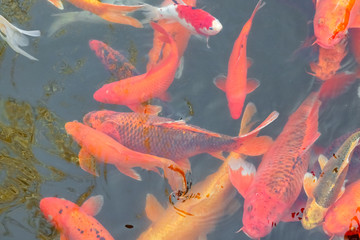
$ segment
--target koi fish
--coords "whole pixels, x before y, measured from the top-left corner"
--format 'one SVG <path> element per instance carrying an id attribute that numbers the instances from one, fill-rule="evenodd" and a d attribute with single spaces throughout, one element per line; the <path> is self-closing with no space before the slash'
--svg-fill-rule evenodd
<path id="1" fill-rule="evenodd" d="M 169 100 L 169 97 L 166 91 L 173 81 L 178 65 L 178 51 L 175 42 L 167 32 L 160 26 L 152 21 L 151 25 L 154 30 L 162 34 L 162 40 L 171 46 L 171 53 L 154 67 L 144 74 L 124 79 L 123 80 L 110 83 L 103 86 L 94 93 L 94 99 L 102 103 L 119 104 L 125 105 L 136 112 L 145 112 L 144 108 L 141 104 L 153 98 L 159 98 L 162 100 Z"/>
<path id="2" fill-rule="evenodd" d="M 217 87 L 225 92 L 228 102 L 230 113 L 233 119 L 238 119 L 241 115 L 246 96 L 246 94 L 251 92 L 255 90 L 259 85 L 258 80 L 253 79 L 247 80 L 247 69 L 250 65 L 250 63 L 247 59 L 246 52 L 247 41 L 248 35 L 252 25 L 252 22 L 256 12 L 266 4 L 259 0 L 249 20 L 245 24 L 238 37 L 234 44 L 232 52 L 229 60 L 228 67 L 228 77 L 223 76 L 217 77 L 214 81 L 214 83 Z"/>
<path id="3" fill-rule="evenodd" d="M 89 40 L 89 47 L 94 51 L 96 55 L 101 61 L 108 71 L 119 80 L 130 77 L 134 76 L 139 75 L 139 73 L 134 66 L 130 63 L 126 57 L 103 42 L 98 40 Z"/>
<path id="4" fill-rule="evenodd" d="M 317 93 L 311 93 L 294 113 L 289 118 L 283 130 L 274 142 L 270 148 L 264 155 L 255 175 L 254 179 L 247 184 L 242 184 L 235 186 L 240 194 L 243 193 L 244 200 L 243 227 L 238 231 L 242 231 L 251 238 L 260 238 L 265 236 L 271 232 L 273 226 L 283 219 L 288 217 L 288 211 L 294 203 L 300 193 L 302 186 L 302 180 L 307 170 L 309 161 L 309 152 L 308 150 L 321 134 L 318 131 L 318 114 L 320 102 L 317 98 Z M 234 171 L 231 175 L 231 181 L 236 182 L 237 178 L 241 178 L 244 171 Z"/>
<path id="5" fill-rule="evenodd" d="M 164 28 L 170 35 L 174 40 L 177 46 L 179 59 L 182 59 L 184 52 L 187 47 L 191 34 L 189 30 L 177 22 L 171 23 L 165 19 L 163 19 L 158 21 L 158 24 Z M 162 34 L 156 31 L 154 31 L 153 46 L 149 53 L 149 60 L 147 66 L 147 70 L 151 69 L 154 66 L 162 59 L 167 57 L 171 51 L 170 47 L 163 47 L 164 43 L 161 39 Z M 196 0 L 185 0 L 184 2 L 189 6 L 195 7 L 196 3 Z M 173 0 L 165 0 L 161 5 L 164 6 L 171 4 Z"/>
<path id="6" fill-rule="evenodd" d="M 344 181 L 347 173 L 353 150 L 359 145 L 360 135 L 360 131 L 353 134 L 347 139 L 333 156 L 328 160 L 324 155 L 320 155 L 318 160 L 322 171 L 318 180 L 312 173 L 306 173 L 304 177 L 304 189 L 308 197 L 308 200 L 305 209 L 302 221 L 302 224 L 305 229 L 311 229 L 321 224 L 329 207 L 345 192 Z"/>
<path id="7" fill-rule="evenodd" d="M 47 220 L 49 222 L 60 232 L 60 239 L 73 240 L 100 240 L 98 239 L 114 240 L 110 233 L 93 217 L 101 210 L 103 203 L 103 196 L 99 195 L 91 197 L 85 201 L 81 207 L 72 202 L 62 198 L 51 197 L 43 198 L 40 202 L 40 209 Z"/>
<path id="8" fill-rule="evenodd" d="M 314 32 L 316 39 L 316 43 L 320 46 L 324 48 L 331 48 L 345 38 L 349 28 L 359 27 L 359 20 L 357 17 L 360 5 L 359 1 L 353 0 L 316 0 L 316 10 L 313 23 L 314 23 Z"/>
<path id="9" fill-rule="evenodd" d="M 72 4 L 77 7 L 88 11 L 95 14 L 104 19 L 110 22 L 129 25 L 138 28 L 142 28 L 143 26 L 138 20 L 134 18 L 126 15 L 129 13 L 136 11 L 144 7 L 144 5 L 130 6 L 110 4 L 108 3 L 103 3 L 97 0 L 67 0 Z M 58 8 L 62 10 L 63 6 L 61 0 L 47 0 L 51 3 Z"/>
<path id="10" fill-rule="evenodd" d="M 236 198 L 236 194 L 229 179 L 228 166 L 234 158 L 240 158 L 237 153 L 232 152 L 216 172 L 210 175 L 203 180 L 192 187 L 191 192 L 184 196 L 178 199 L 174 205 L 170 205 L 165 210 L 162 205 L 157 201 L 153 195 L 148 194 L 146 200 L 146 206 L 145 210 L 148 217 L 152 222 L 150 226 L 139 236 L 138 240 L 177 239 L 206 239 L 206 235 L 212 231 L 218 221 L 225 215 L 232 215 L 240 208 L 240 204 Z M 256 111 L 254 104 L 249 104 L 244 111 L 249 113 L 244 115 L 239 136 L 247 133 L 249 129 L 253 124 L 249 122 Z"/>
<path id="11" fill-rule="evenodd" d="M 161 168 L 164 172 L 164 174 L 173 190 L 186 189 L 186 180 L 184 172 L 177 164 L 170 160 L 134 151 L 122 145 L 109 136 L 101 132 L 76 121 L 65 123 L 65 129 L 67 133 L 71 135 L 78 144 L 82 147 L 79 153 L 79 159 L 80 167 L 85 171 L 93 175 L 97 176 L 99 175 L 96 169 L 96 166 L 93 161 L 93 156 L 97 161 L 115 165 L 120 172 L 136 180 L 141 181 L 141 176 L 132 168 L 138 167 L 161 174 L 157 168 Z"/>
<path id="12" fill-rule="evenodd" d="M 186 124 L 184 121 L 175 121 L 171 119 L 146 114 L 134 113 L 120 113 L 106 110 L 91 112 L 85 115 L 83 119 L 85 124 L 110 136 L 125 146 L 136 151 L 170 159 L 175 161 L 186 169 L 190 169 L 189 157 L 202 153 L 208 153 L 223 160 L 222 151 L 229 151 L 241 152 L 248 155 L 256 155 L 258 146 L 262 142 L 250 141 L 259 131 L 277 118 L 278 114 L 276 111 L 272 112 L 265 121 L 252 131 L 246 134 L 237 137 L 233 137 L 213 132 L 191 125 Z"/>
<path id="13" fill-rule="evenodd" d="M 8 21 L 1 15 L 0 16 L 0 29 L 1 33 L 0 35 L 2 39 L 6 41 L 11 48 L 16 52 L 32 60 L 34 60 L 38 61 L 38 59 L 34 57 L 27 53 L 19 47 L 29 46 L 29 41 L 27 37 L 24 35 L 27 35 L 33 37 L 39 37 L 41 33 L 40 32 L 39 30 L 26 31 L 18 28 L 13 25 Z"/>
<path id="14" fill-rule="evenodd" d="M 219 20 L 207 12 L 201 9 L 196 8 L 185 4 L 182 0 L 173 0 L 173 3 L 166 6 L 160 7 L 156 7 L 146 4 L 144 6 L 143 10 L 146 16 L 145 22 L 150 20 L 153 21 L 157 21 L 162 19 L 166 19 L 175 21 L 179 23 L 189 30 L 192 34 L 200 35 L 208 37 L 218 34 L 222 29 L 222 25 Z"/>
<path id="15" fill-rule="evenodd" d="M 344 236 L 347 232 L 357 230 L 357 235 L 359 234 L 359 230 L 360 226 L 359 221 L 360 203 L 360 179 L 346 187 L 344 194 L 330 207 L 326 215 L 324 222 L 322 226 L 325 233 L 330 236 Z M 353 227 L 353 222 L 358 224 L 357 228 Z"/>
<path id="16" fill-rule="evenodd" d="M 314 62 L 311 62 L 310 65 L 311 71 L 314 73 L 309 73 L 312 75 L 324 81 L 328 80 L 329 79 L 334 76 L 341 66 L 341 63 L 344 58 L 347 54 L 346 46 L 348 42 L 344 40 L 336 44 L 331 48 L 327 49 L 320 46 L 319 47 L 319 52 L 318 63 Z"/>

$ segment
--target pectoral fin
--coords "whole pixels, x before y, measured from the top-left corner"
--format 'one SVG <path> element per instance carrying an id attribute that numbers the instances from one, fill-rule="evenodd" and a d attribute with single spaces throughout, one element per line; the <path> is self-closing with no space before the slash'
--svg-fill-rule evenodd
<path id="1" fill-rule="evenodd" d="M 317 185 L 317 177 L 312 174 L 307 172 L 304 177 L 303 185 L 304 187 L 305 192 L 308 197 L 309 198 L 313 198 L 313 193 L 314 189 Z"/>
<path id="2" fill-rule="evenodd" d="M 150 220 L 153 222 L 155 222 L 165 213 L 165 209 L 163 207 L 152 194 L 147 194 L 146 199 L 146 204 L 145 211 L 148 218 Z"/>
<path id="3" fill-rule="evenodd" d="M 246 193 L 254 178 L 256 171 L 255 166 L 252 164 L 240 158 L 236 159 L 230 159 L 228 163 L 229 177 L 232 184 L 243 197 L 245 197 Z"/>
<path id="4" fill-rule="evenodd" d="M 222 75 L 220 75 L 213 80 L 213 81 L 216 87 L 217 87 L 221 90 L 225 92 L 226 88 L 226 76 Z"/>
<path id="5" fill-rule="evenodd" d="M 97 215 L 100 211 L 103 205 L 104 201 L 104 200 L 102 195 L 99 195 L 91 197 L 84 202 L 81 207 L 81 211 L 82 210 L 88 214 L 88 215 L 93 216 Z"/>
<path id="6" fill-rule="evenodd" d="M 99 176 L 99 174 L 97 168 L 96 161 L 93 156 L 89 153 L 83 148 L 82 148 L 79 153 L 79 163 L 81 168 L 85 171 L 95 176 Z"/>
<path id="7" fill-rule="evenodd" d="M 324 167 L 328 161 L 328 159 L 322 154 L 320 154 L 318 158 L 318 160 L 321 170 L 325 169 L 324 168 Z"/>
<path id="8" fill-rule="evenodd" d="M 246 90 L 247 94 L 253 92 L 258 86 L 259 88 L 260 83 L 259 80 L 255 79 L 248 79 L 247 81 Z"/>
<path id="9" fill-rule="evenodd" d="M 125 175 L 126 175 L 136 180 L 140 181 L 142 180 L 139 174 L 134 170 L 130 168 L 127 168 L 123 166 L 119 165 L 115 165 L 118 170 Z"/>

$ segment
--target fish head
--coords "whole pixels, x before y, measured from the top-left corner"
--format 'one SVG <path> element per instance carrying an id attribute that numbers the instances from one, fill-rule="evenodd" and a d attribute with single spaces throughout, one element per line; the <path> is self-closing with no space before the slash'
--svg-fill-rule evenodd
<path id="1" fill-rule="evenodd" d="M 243 222 L 243 227 L 242 229 L 247 236 L 254 239 L 261 238 L 265 236 L 271 232 L 272 228 L 276 226 L 279 221 L 276 217 L 277 207 L 277 202 L 271 199 L 267 194 L 259 192 L 246 197 L 244 205 Z"/>
<path id="2" fill-rule="evenodd" d="M 106 46 L 106 44 L 98 40 L 94 40 L 93 38 L 93 40 L 89 40 L 89 45 L 90 49 L 94 51 L 97 56 L 104 56 L 104 49 Z"/>
<path id="3" fill-rule="evenodd" d="M 106 84 L 104 85 L 93 94 L 93 97 L 96 101 L 104 103 L 115 104 L 120 104 L 120 103 L 123 99 L 122 100 L 121 95 L 117 94 L 115 90 L 114 91 L 114 86 L 115 86 L 117 82 L 113 82 L 113 83 Z M 122 93 L 124 94 L 122 95 L 129 95 L 130 93 L 123 89 Z"/>
<path id="4" fill-rule="evenodd" d="M 102 124 L 103 123 L 111 117 L 115 112 L 107 110 L 103 110 L 99 111 L 93 111 L 88 113 L 83 117 L 83 121 L 86 125 L 91 127 L 95 129 L 98 129 Z"/>
<path id="5" fill-rule="evenodd" d="M 66 217 L 77 205 L 65 199 L 61 198 L 51 197 L 46 197 L 48 198 L 43 198 L 40 202 L 40 209 L 43 214 L 47 220 L 49 222 L 53 225 L 58 229 L 59 229 L 59 227 L 64 225 L 64 221 L 66 221 Z"/>
<path id="6" fill-rule="evenodd" d="M 329 236 L 338 235 L 342 235 L 348 231 L 351 230 L 349 225 L 352 223 L 355 224 L 352 226 L 356 228 L 358 227 L 355 221 L 353 221 L 346 216 L 346 214 L 342 215 L 342 213 L 347 211 L 342 207 L 338 207 L 333 206 L 328 212 L 322 225 L 323 229 L 324 232 Z"/>
<path id="7" fill-rule="evenodd" d="M 320 206 L 316 203 L 315 199 L 311 198 L 312 199 L 309 199 L 306 205 L 301 222 L 304 228 L 308 230 L 315 228 L 323 222 L 323 219 L 327 211 L 327 208 L 324 208 Z"/>
<path id="8" fill-rule="evenodd" d="M 84 125 L 76 121 L 71 121 L 73 122 L 67 122 L 65 125 L 65 129 L 67 133 L 68 134 L 74 137 L 75 138 L 80 135 L 81 131 L 81 126 Z"/>
<path id="9" fill-rule="evenodd" d="M 347 28 L 342 27 L 342 23 L 343 24 L 341 20 L 338 16 L 334 16 L 333 13 L 330 12 L 322 15 L 315 15 L 314 18 L 314 34 L 317 40 L 316 41 L 317 44 L 322 47 L 328 49 L 333 47 L 337 44 L 346 36 L 347 32 Z"/>
<path id="10" fill-rule="evenodd" d="M 208 36 L 212 36 L 217 34 L 221 31 L 223 27 L 219 20 L 215 18 L 214 18 L 211 23 L 210 26 L 201 28 L 199 30 L 201 34 Z"/>

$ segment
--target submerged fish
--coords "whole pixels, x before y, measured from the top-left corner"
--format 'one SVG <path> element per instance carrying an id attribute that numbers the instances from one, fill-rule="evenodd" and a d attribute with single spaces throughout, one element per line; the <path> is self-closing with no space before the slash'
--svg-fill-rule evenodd
<path id="1" fill-rule="evenodd" d="M 228 65 L 228 77 L 222 76 L 216 78 L 214 83 L 217 87 L 225 92 L 231 116 L 234 119 L 238 119 L 241 115 L 246 96 L 249 93 L 255 90 L 259 86 L 259 82 L 254 79 L 247 80 L 247 68 L 251 65 L 247 58 L 247 53 L 246 49 L 247 45 L 247 40 L 252 24 L 252 22 L 256 12 L 265 4 L 260 0 L 257 4 L 249 20 L 245 24 L 236 41 L 235 41 Z"/>
<path id="2" fill-rule="evenodd" d="M 343 187 L 345 178 L 347 173 L 353 151 L 359 144 L 360 136 L 360 130 L 350 136 L 342 145 L 338 150 L 329 160 L 323 155 L 319 155 L 319 162 L 322 172 L 320 175 L 318 180 L 313 174 L 307 173 L 304 178 L 304 189 L 308 197 L 308 200 L 305 209 L 302 221 L 302 224 L 305 229 L 311 229 L 322 223 L 328 209 L 344 192 L 345 188 Z"/>
<path id="3" fill-rule="evenodd" d="M 244 189 L 238 189 L 239 193 L 244 193 L 245 203 L 244 201 L 243 226 L 241 229 L 251 238 L 260 238 L 265 236 L 271 232 L 273 226 L 275 226 L 286 217 L 288 217 L 288 212 L 298 197 L 302 187 L 302 180 L 307 170 L 309 161 L 309 152 L 308 150 L 321 134 L 318 131 L 318 114 L 320 102 L 317 98 L 318 93 L 311 93 L 298 108 L 289 118 L 282 131 L 273 144 L 263 157 L 252 182 L 248 185 L 240 184 Z M 241 179 L 243 171 L 232 174 L 233 182 L 238 178 Z"/>
<path id="4" fill-rule="evenodd" d="M 360 180 L 357 181 L 347 186 L 345 191 L 343 195 L 330 207 L 327 213 L 322 226 L 325 233 L 331 237 L 336 236 L 344 236 L 348 231 L 353 232 L 358 232 L 356 233 L 359 237 L 360 223 L 359 225 L 360 209 Z"/>
<path id="5" fill-rule="evenodd" d="M 99 240 L 114 240 L 110 233 L 93 217 L 101 210 L 103 203 L 103 197 L 99 195 L 92 197 L 85 201 L 81 207 L 72 202 L 62 198 L 51 197 L 43 198 L 40 202 L 40 209 L 45 217 L 60 233 L 60 240 Z"/>
<path id="6" fill-rule="evenodd" d="M 108 21 L 111 22 L 130 25 L 134 27 L 141 28 L 144 26 L 136 19 L 126 15 L 129 13 L 138 10 L 144 6 L 142 5 L 133 6 L 125 5 L 118 5 L 106 3 L 101 2 L 97 0 L 67 0 L 72 4 L 77 7 L 91 12 Z M 63 6 L 61 0 L 47 0 L 59 9 L 63 9 Z"/>
<path id="7" fill-rule="evenodd" d="M 89 43 L 90 48 L 94 51 L 96 55 L 101 61 L 108 71 L 118 80 L 134 76 L 139 75 L 139 73 L 136 69 L 128 60 L 124 55 L 117 51 L 113 49 L 109 46 L 103 42 L 98 40 L 90 40 Z"/>
<path id="8" fill-rule="evenodd" d="M 360 27 L 359 19 L 357 17 L 360 5 L 360 2 L 355 0 L 316 0 L 316 10 L 313 23 L 314 23 L 314 32 L 316 39 L 316 43 L 324 48 L 331 48 L 345 38 L 349 28 Z"/>
<path id="9" fill-rule="evenodd" d="M 40 31 L 38 30 L 28 31 L 22 30 L 16 27 L 9 22 L 1 15 L 0 16 L 0 29 L 1 33 L 0 34 L 1 38 L 5 40 L 12 49 L 16 52 L 32 60 L 36 60 L 37 61 L 38 59 L 34 57 L 27 53 L 19 47 L 29 46 L 29 41 L 27 37 L 24 35 L 27 35 L 33 37 L 39 37 L 40 35 Z"/>
<path id="10" fill-rule="evenodd" d="M 179 0 L 173 0 L 173 3 L 165 6 L 160 7 L 156 7 L 146 4 L 142 10 L 144 10 L 147 17 L 146 21 L 152 20 L 153 21 L 164 19 L 172 20 L 178 22 L 192 32 L 193 34 L 205 36 L 207 37 L 218 34 L 222 29 L 222 25 L 220 21 L 207 12 L 201 9 L 196 8 L 192 6 L 186 5 L 183 1 Z"/>
<path id="11" fill-rule="evenodd" d="M 105 110 L 101 111 L 97 111 L 86 114 L 83 119 L 84 123 L 91 127 L 103 132 L 115 139 L 125 146 L 133 150 L 171 159 L 176 161 L 186 168 L 190 167 L 188 158 L 197 154 L 204 153 L 208 153 L 223 160 L 222 151 L 228 152 L 233 151 L 251 155 L 257 153 L 257 146 L 263 142 L 251 141 L 247 143 L 249 139 L 253 138 L 259 131 L 277 118 L 278 112 L 272 112 L 264 122 L 251 132 L 237 137 L 233 137 L 213 132 L 191 125 L 186 124 L 184 121 L 175 121 L 171 119 L 146 114 L 134 113 L 122 113 Z"/>
<path id="12" fill-rule="evenodd" d="M 95 100 L 105 103 L 126 105 L 135 112 L 145 112 L 147 111 L 142 104 L 143 103 L 153 98 L 159 98 L 163 100 L 169 100 L 169 96 L 166 92 L 173 81 L 178 65 L 178 52 L 176 44 L 170 35 L 159 25 L 153 22 L 151 24 L 154 30 L 162 34 L 162 40 L 171 47 L 171 53 L 165 58 L 160 61 L 157 65 L 153 67 L 144 74 L 124 79 L 112 83 L 106 84 L 96 91 L 93 96 Z M 149 111 L 157 113 L 158 109 Z"/>
<path id="13" fill-rule="evenodd" d="M 141 179 L 140 175 L 132 168 L 139 167 L 161 174 L 157 168 L 161 168 L 164 172 L 164 174 L 173 190 L 181 190 L 186 191 L 186 181 L 184 172 L 176 163 L 170 160 L 134 151 L 122 145 L 109 136 L 92 128 L 75 121 L 66 123 L 65 126 L 66 132 L 72 136 L 78 144 L 82 147 L 79 153 L 79 157 L 80 167 L 84 170 L 96 176 L 98 176 L 95 165 L 93 162 L 93 157 L 98 161 L 115 165 L 120 172 L 132 178 L 140 181 Z"/>
<path id="14" fill-rule="evenodd" d="M 225 215 L 232 215 L 239 209 L 240 205 L 236 197 L 236 193 L 229 180 L 228 165 L 235 158 L 240 158 L 238 154 L 232 152 L 216 172 L 208 176 L 202 181 L 193 186 L 191 192 L 179 199 L 173 206 L 169 205 L 167 209 L 163 208 L 153 195 L 148 194 L 146 200 L 146 206 L 145 210 L 148 217 L 152 222 L 150 226 L 139 236 L 138 240 L 183 239 L 189 240 L 206 239 L 206 235 L 212 231 L 215 227 L 217 222 Z M 251 126 L 253 125 L 250 121 L 257 108 L 252 104 L 244 110 L 249 113 L 243 115 L 242 126 L 239 135 L 246 134 Z M 254 174 L 254 171 L 248 174 Z M 247 178 L 252 176 L 243 176 Z"/>

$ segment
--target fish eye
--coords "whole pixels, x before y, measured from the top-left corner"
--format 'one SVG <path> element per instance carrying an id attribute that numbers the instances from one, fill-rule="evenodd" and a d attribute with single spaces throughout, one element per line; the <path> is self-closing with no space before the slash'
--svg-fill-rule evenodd
<path id="1" fill-rule="evenodd" d="M 213 27 L 209 27 L 209 30 L 213 30 Z"/>

